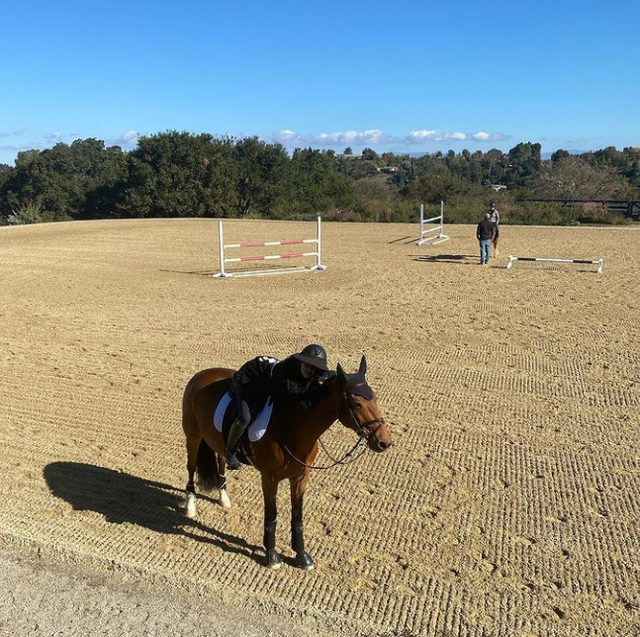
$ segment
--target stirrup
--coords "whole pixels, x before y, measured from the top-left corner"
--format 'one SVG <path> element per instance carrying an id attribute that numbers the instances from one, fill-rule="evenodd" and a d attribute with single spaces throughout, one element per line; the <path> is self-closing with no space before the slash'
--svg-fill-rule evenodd
<path id="1" fill-rule="evenodd" d="M 231 451 L 225 454 L 226 464 L 227 468 L 231 470 L 239 470 L 242 466 L 237 457 L 235 451 Z"/>

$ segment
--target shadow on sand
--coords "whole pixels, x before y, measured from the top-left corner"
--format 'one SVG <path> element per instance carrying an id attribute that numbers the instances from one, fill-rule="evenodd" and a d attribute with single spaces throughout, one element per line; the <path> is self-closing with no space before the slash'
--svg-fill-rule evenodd
<path id="1" fill-rule="evenodd" d="M 196 270 L 192 271 L 174 270 L 162 269 L 159 271 L 166 273 L 177 274 L 196 275 L 203 276 L 212 277 L 220 271 L 218 270 Z"/>
<path id="2" fill-rule="evenodd" d="M 89 510 L 102 514 L 107 522 L 114 524 L 128 523 L 147 528 L 158 533 L 182 535 L 197 541 L 209 543 L 225 551 L 243 555 L 260 562 L 264 560 L 262 547 L 248 544 L 244 539 L 211 528 L 185 516 L 183 512 L 183 492 L 169 485 L 144 479 L 103 467 L 73 462 L 54 462 L 46 466 L 43 471 L 44 479 L 53 495 L 68 502 L 75 510 Z M 215 500 L 199 494 L 200 499 Z M 205 533 L 204 537 L 194 531 Z"/>
<path id="3" fill-rule="evenodd" d="M 417 242 L 417 238 L 407 235 L 406 236 L 395 239 L 388 241 L 388 244 L 391 244 L 402 243 L 406 245 L 413 243 L 415 244 Z"/>
<path id="4" fill-rule="evenodd" d="M 448 254 L 440 254 L 438 255 L 411 255 L 412 260 L 420 262 L 441 263 L 453 263 L 463 265 L 477 265 L 479 262 L 479 255 Z"/>

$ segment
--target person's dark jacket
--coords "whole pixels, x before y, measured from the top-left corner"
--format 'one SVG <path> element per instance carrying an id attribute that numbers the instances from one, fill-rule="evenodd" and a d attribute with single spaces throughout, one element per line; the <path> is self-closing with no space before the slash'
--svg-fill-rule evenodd
<path id="1" fill-rule="evenodd" d="M 477 239 L 481 241 L 484 240 L 489 240 L 493 239 L 495 232 L 495 224 L 489 219 L 485 219 L 479 223 L 477 227 Z"/>
<path id="2" fill-rule="evenodd" d="M 261 356 L 248 361 L 234 374 L 232 386 L 232 390 L 236 395 L 249 404 L 252 413 L 259 411 L 270 395 L 275 402 L 283 401 L 297 404 L 305 408 L 311 407 L 321 397 L 321 386 L 322 376 L 307 380 L 300 374 L 300 361 L 292 357 L 279 361 L 273 358 L 265 356 Z"/>

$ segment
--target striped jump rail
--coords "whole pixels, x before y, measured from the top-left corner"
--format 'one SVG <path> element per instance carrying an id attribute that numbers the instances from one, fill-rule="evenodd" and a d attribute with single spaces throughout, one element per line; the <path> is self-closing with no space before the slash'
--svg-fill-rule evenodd
<path id="1" fill-rule="evenodd" d="M 219 220 L 218 225 L 220 264 L 220 271 L 212 276 L 219 277 L 235 277 L 276 274 L 305 271 L 325 270 L 326 266 L 321 263 L 321 217 L 317 216 L 317 236 L 313 239 L 291 239 L 276 241 L 252 241 L 230 244 L 224 244 L 223 220 Z M 315 257 L 316 263 L 310 267 L 302 266 L 272 269 L 229 271 L 225 267 L 227 263 L 235 263 L 265 261 L 287 259 L 304 258 Z M 272 255 L 252 255 L 233 257 L 226 257 L 225 251 L 233 249 L 245 249 L 278 246 L 300 245 L 303 244 L 316 244 L 316 250 L 308 252 L 285 253 Z"/>
<path id="2" fill-rule="evenodd" d="M 526 257 L 509 255 L 509 261 L 506 268 L 511 270 L 515 261 L 546 262 L 571 263 L 582 264 L 596 265 L 598 266 L 597 273 L 603 273 L 603 259 L 592 260 L 576 259 L 555 258 L 537 257 Z"/>
<path id="3" fill-rule="evenodd" d="M 440 203 L 440 214 L 436 216 L 426 219 L 424 219 L 424 205 L 421 203 L 420 210 L 420 234 L 416 245 L 420 246 L 431 241 L 430 245 L 436 245 L 448 240 L 450 238 L 443 233 L 444 203 L 442 200 Z M 435 224 L 430 227 L 425 228 L 425 224 Z"/>

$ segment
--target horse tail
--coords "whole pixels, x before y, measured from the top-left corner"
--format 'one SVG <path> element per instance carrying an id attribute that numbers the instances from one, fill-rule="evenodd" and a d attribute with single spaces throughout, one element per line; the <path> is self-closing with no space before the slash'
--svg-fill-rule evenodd
<path id="1" fill-rule="evenodd" d="M 200 489 L 206 493 L 219 487 L 219 477 L 217 465 L 217 460 L 215 451 L 202 439 L 198 450 L 197 471 L 197 482 Z"/>

